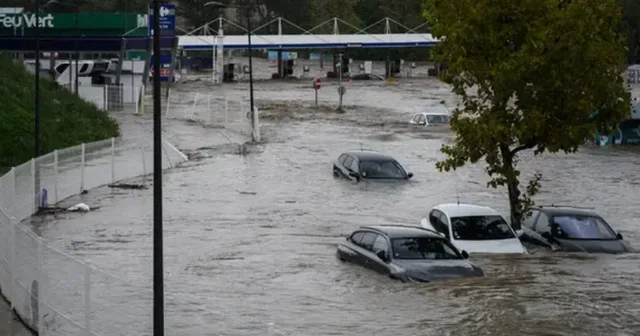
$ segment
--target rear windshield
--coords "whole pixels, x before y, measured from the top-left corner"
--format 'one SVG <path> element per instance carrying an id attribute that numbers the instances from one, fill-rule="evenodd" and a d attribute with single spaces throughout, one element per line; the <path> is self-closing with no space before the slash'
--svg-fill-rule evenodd
<path id="1" fill-rule="evenodd" d="M 616 235 L 606 222 L 600 218 L 595 216 L 563 215 L 565 216 L 553 216 L 553 224 L 557 227 L 556 237 L 563 239 L 595 239 L 608 240 L 617 239 Z"/>
<path id="2" fill-rule="evenodd" d="M 516 238 L 508 224 L 502 216 L 496 215 L 498 216 L 475 216 L 455 217 L 451 218 L 453 236 L 458 240 L 495 240 Z"/>
<path id="3" fill-rule="evenodd" d="M 455 259 L 462 259 L 462 257 L 452 245 L 447 240 L 439 238 L 423 237 L 418 237 L 414 238 L 399 238 L 391 239 L 394 259 L 417 260 L 423 259 L 430 260 Z"/>
<path id="4" fill-rule="evenodd" d="M 428 124 L 449 124 L 450 120 L 450 117 L 447 115 L 428 115 L 426 116 Z"/>
<path id="5" fill-rule="evenodd" d="M 402 179 L 406 178 L 406 174 L 403 168 L 396 161 L 390 160 L 385 161 L 381 160 L 379 161 L 362 161 L 360 164 L 360 168 L 362 177 L 370 179 Z"/>

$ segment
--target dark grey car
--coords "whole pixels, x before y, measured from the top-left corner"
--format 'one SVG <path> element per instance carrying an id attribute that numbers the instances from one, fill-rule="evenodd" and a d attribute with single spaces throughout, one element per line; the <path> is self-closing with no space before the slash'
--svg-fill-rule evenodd
<path id="1" fill-rule="evenodd" d="M 520 238 L 522 242 L 550 249 L 571 252 L 610 253 L 620 253 L 632 251 L 630 247 L 624 240 L 620 233 L 616 233 L 604 219 L 592 211 L 569 207 L 547 206 L 533 207 L 529 216 L 524 218 Z"/>
<path id="2" fill-rule="evenodd" d="M 413 177 L 413 173 L 407 173 L 405 170 L 393 157 L 379 153 L 370 151 L 352 151 L 341 154 L 333 164 L 333 176 L 358 181 L 363 180 L 407 180 Z"/>
<path id="3" fill-rule="evenodd" d="M 436 232 L 415 226 L 391 225 L 379 225 L 377 226 L 363 226 L 348 236 L 344 242 L 338 244 L 336 255 L 342 261 L 360 265 L 395 279 L 411 282 L 429 282 L 444 279 L 484 276 L 483 270 L 468 261 L 468 252 L 457 250 L 451 243 Z"/>

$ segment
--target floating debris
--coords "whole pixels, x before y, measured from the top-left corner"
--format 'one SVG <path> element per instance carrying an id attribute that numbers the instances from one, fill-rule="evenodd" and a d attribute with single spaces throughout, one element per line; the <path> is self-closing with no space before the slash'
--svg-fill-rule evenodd
<path id="1" fill-rule="evenodd" d="M 134 189 L 138 190 L 143 189 L 147 189 L 147 186 L 146 186 L 142 184 L 109 184 L 108 186 L 109 188 L 126 189 Z"/>

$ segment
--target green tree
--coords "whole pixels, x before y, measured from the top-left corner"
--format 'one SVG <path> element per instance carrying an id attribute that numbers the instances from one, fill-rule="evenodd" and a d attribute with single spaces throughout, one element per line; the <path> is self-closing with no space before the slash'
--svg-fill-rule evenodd
<path id="1" fill-rule="evenodd" d="M 533 148 L 536 155 L 545 152 L 575 152 L 586 139 L 592 138 L 595 129 L 607 131 L 629 116 L 629 94 L 625 88 L 622 75 L 625 68 L 625 39 L 618 30 L 622 14 L 616 0 L 425 0 L 425 14 L 431 24 L 434 35 L 443 40 L 435 49 L 435 59 L 449 63 L 442 80 L 452 85 L 452 90 L 463 102 L 453 113 L 451 126 L 456 135 L 453 145 L 443 145 L 441 150 L 447 157 L 436 165 L 442 171 L 454 170 L 468 163 L 476 163 L 484 157 L 491 187 L 507 186 L 513 227 L 519 230 L 522 217 L 532 203 L 531 197 L 537 192 L 541 175 L 537 174 L 524 190 L 520 189 L 520 173 L 517 168 L 518 152 Z"/>

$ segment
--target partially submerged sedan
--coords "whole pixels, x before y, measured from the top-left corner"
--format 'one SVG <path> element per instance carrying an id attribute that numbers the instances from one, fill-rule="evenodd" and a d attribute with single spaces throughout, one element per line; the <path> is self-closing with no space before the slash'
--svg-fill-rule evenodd
<path id="1" fill-rule="evenodd" d="M 333 176 L 357 181 L 364 180 L 407 180 L 412 178 L 413 174 L 406 171 L 393 157 L 372 151 L 352 151 L 341 154 L 333 164 Z"/>
<path id="2" fill-rule="evenodd" d="M 591 210 L 552 205 L 534 207 L 522 223 L 521 241 L 557 251 L 601 253 L 617 253 L 630 252 L 631 248 L 623 239 L 621 233 L 616 233 L 604 219 Z"/>
<path id="3" fill-rule="evenodd" d="M 378 225 L 376 226 L 363 226 L 348 236 L 344 242 L 338 244 L 337 257 L 342 261 L 360 265 L 392 278 L 408 282 L 429 282 L 444 279 L 484 276 L 484 271 L 467 260 L 468 255 L 466 251 L 461 252 L 448 241 L 435 232 L 414 226 L 392 225 Z"/>
<path id="4" fill-rule="evenodd" d="M 427 218 L 423 218 L 420 223 L 423 228 L 430 229 L 438 232 L 448 239 L 459 249 L 463 249 L 470 253 L 522 254 L 527 252 L 514 231 L 499 212 L 489 207 L 470 204 L 459 204 L 441 204 L 434 207 L 429 213 Z"/>

